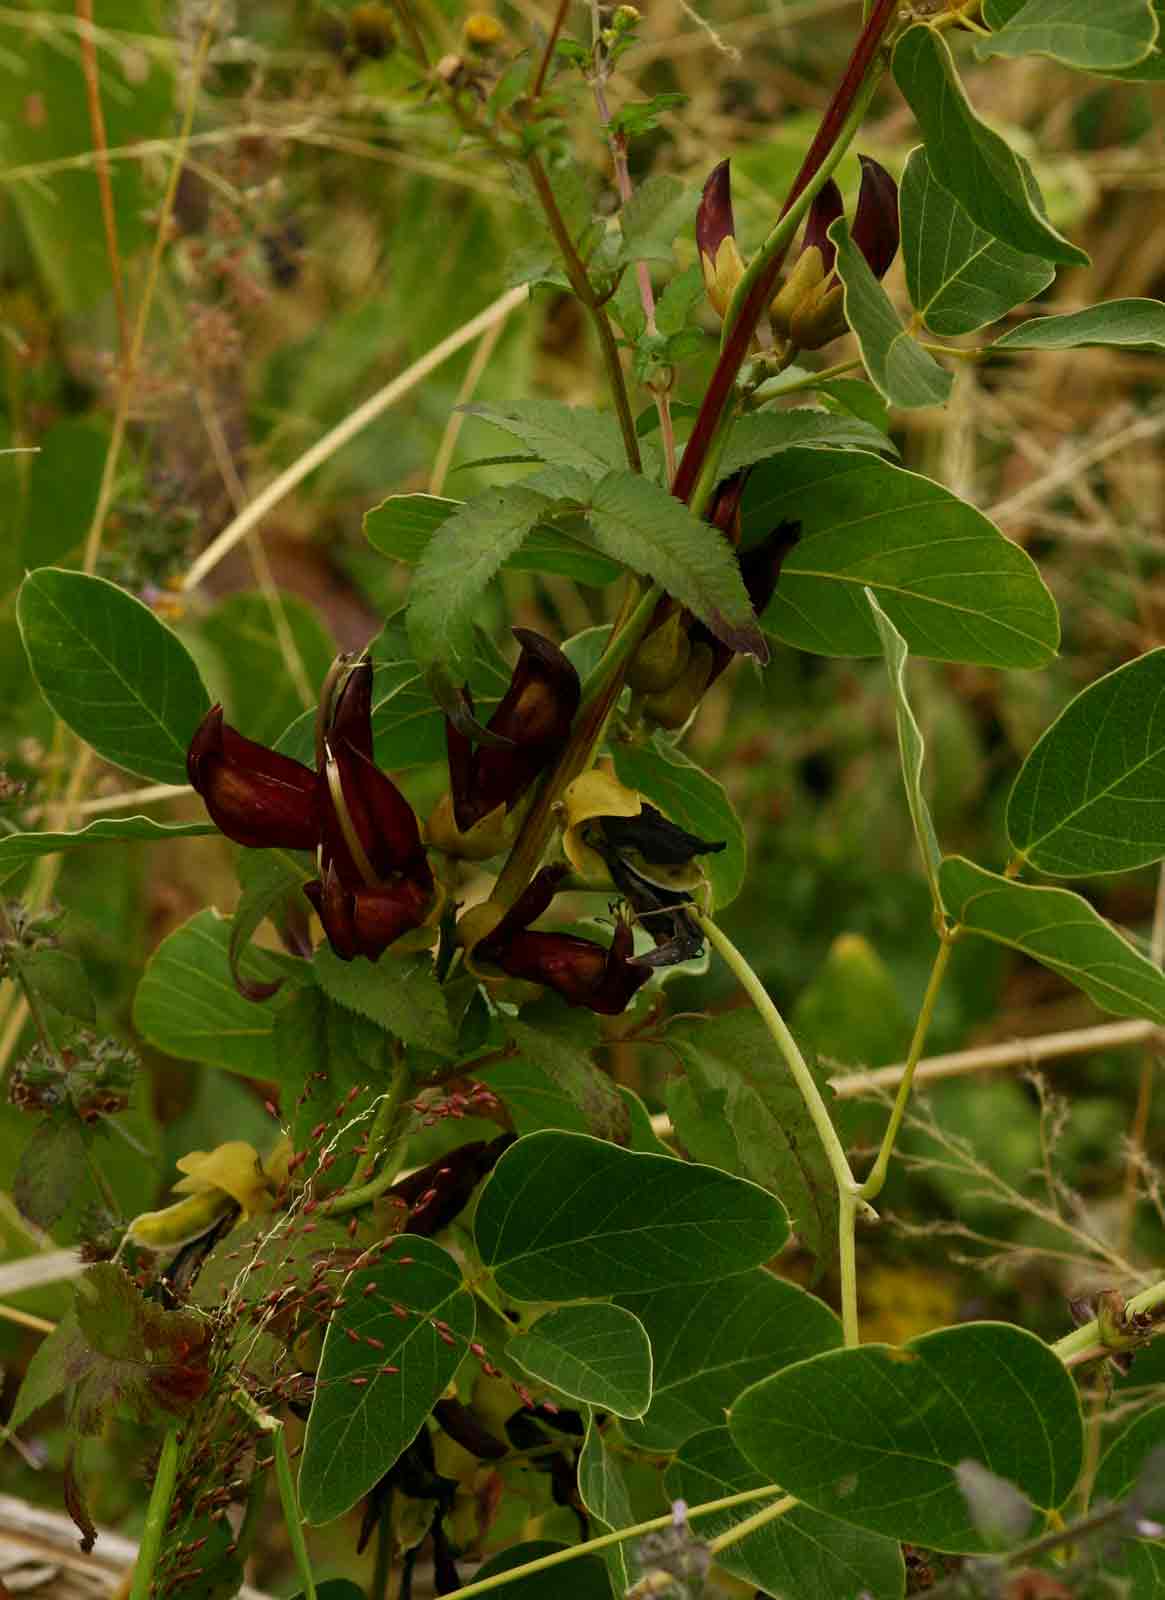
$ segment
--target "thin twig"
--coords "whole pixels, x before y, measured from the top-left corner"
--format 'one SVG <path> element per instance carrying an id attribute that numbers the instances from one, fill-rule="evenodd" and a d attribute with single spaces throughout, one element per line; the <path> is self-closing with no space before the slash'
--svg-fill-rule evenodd
<path id="1" fill-rule="evenodd" d="M 569 0 L 559 0 L 554 19 L 552 23 L 531 89 L 531 101 L 536 104 L 543 91 L 557 42 L 563 26 L 569 5 Z"/>
<path id="2" fill-rule="evenodd" d="M 129 356 L 130 334 L 128 314 L 126 305 L 107 150 L 107 138 L 101 97 L 96 45 L 93 29 L 92 0 L 75 0 L 78 20 L 88 25 L 80 30 L 82 68 L 84 73 L 91 130 L 96 158 L 96 171 L 119 336 L 119 367 L 124 374 Z"/>

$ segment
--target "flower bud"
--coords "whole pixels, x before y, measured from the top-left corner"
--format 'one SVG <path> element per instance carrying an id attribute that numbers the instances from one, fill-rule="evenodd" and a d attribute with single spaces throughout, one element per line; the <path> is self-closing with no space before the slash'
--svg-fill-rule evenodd
<path id="1" fill-rule="evenodd" d="M 699 642 L 692 644 L 689 661 L 684 671 L 674 684 L 666 691 L 646 697 L 642 707 L 644 715 L 659 726 L 670 731 L 679 730 L 685 726 L 698 706 L 711 679 L 715 664 L 714 652 L 709 645 Z"/>
<path id="2" fill-rule="evenodd" d="M 247 847 L 313 850 L 318 836 L 315 812 L 316 776 L 299 762 L 246 738 L 224 722 L 221 704 L 210 710 L 193 736 L 187 758 L 187 775 L 217 827 L 233 841 Z"/>
<path id="3" fill-rule="evenodd" d="M 463 35 L 467 44 L 472 48 L 485 51 L 495 48 L 505 38 L 505 27 L 492 13 L 478 11 L 468 14 L 463 24 Z"/>
<path id="4" fill-rule="evenodd" d="M 802 251 L 781 289 L 770 305 L 770 321 L 775 335 L 787 341 L 790 337 L 792 320 L 804 302 L 817 294 L 825 280 L 822 252 L 814 245 Z"/>
<path id="5" fill-rule="evenodd" d="M 876 278 L 880 280 L 889 269 L 899 249 L 900 231 L 897 184 L 888 171 L 872 158 L 861 155 L 862 176 L 857 209 L 852 230 L 852 238 Z"/>
<path id="6" fill-rule="evenodd" d="M 637 693 L 660 693 L 670 688 L 682 674 L 689 660 L 691 649 L 683 609 L 673 606 L 665 620 L 645 637 L 633 656 L 626 675 L 627 684 Z"/>
<path id="7" fill-rule="evenodd" d="M 731 196 L 729 164 L 726 160 L 716 166 L 705 183 L 696 217 L 696 240 L 708 298 L 719 315 L 724 316 L 736 288 L 744 274 L 745 268 L 736 241 Z"/>

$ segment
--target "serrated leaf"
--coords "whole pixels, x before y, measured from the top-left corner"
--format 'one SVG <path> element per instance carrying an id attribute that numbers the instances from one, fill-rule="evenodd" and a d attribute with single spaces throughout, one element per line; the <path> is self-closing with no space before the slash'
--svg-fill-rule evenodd
<path id="1" fill-rule="evenodd" d="M 1159 648 L 1121 666 L 1090 685 L 1068 705 L 1031 750 L 1013 786 L 1007 809 L 1007 831 L 1014 848 L 1040 871 L 1059 876 L 1077 876 L 1131 870 L 1165 858 L 1165 648 Z"/>
<path id="2" fill-rule="evenodd" d="M 773 1600 L 805 1600 L 811 1596 L 861 1595 L 868 1600 L 899 1600 L 905 1591 L 905 1568 L 897 1541 L 846 1524 L 803 1505 L 798 1505 L 716 1554 L 717 1565 Z M 743 1457 L 726 1427 L 716 1427 L 689 1438 L 666 1471 L 665 1486 L 669 1497 L 697 1504 L 764 1487 L 768 1480 Z M 709 1541 L 730 1529 L 762 1507 L 759 1501 L 699 1519 L 699 1537 Z"/>
<path id="3" fill-rule="evenodd" d="M 976 225 L 955 197 L 934 180 L 924 146 L 916 148 L 908 157 L 899 192 L 903 257 L 910 300 L 928 328 L 944 337 L 961 335 L 989 325 L 1016 306 L 1035 298 L 1055 277 L 1055 268 L 1039 256 L 1025 255 Z"/>
<path id="4" fill-rule="evenodd" d="M 770 1260 L 788 1237 L 788 1224 L 781 1204 L 758 1187 L 712 1169 L 624 1149 L 580 1135 L 547 1131 L 522 1138 L 504 1153 L 481 1193 L 474 1222 L 478 1251 L 504 1293 L 520 1300 L 579 1300 L 645 1291 L 681 1283 L 697 1283 Z"/>
<path id="5" fill-rule="evenodd" d="M 63 722 L 105 760 L 147 779 L 164 783 L 185 783 L 187 745 L 211 703 L 196 666 L 181 641 L 147 607 L 117 585 L 91 575 L 43 567 L 27 575 L 17 599 L 17 617 L 32 672 L 46 701 Z"/>
<path id="6" fill-rule="evenodd" d="M 1014 249 L 1054 262 L 1088 265 L 1088 256 L 1048 223 L 1038 203 L 1039 190 L 1028 163 L 996 132 L 979 119 L 967 97 L 946 41 L 930 26 L 916 24 L 903 33 L 893 52 L 893 73 L 922 130 L 934 179 L 954 196 L 976 224 L 994 237 L 1005 239 Z"/>
<path id="7" fill-rule="evenodd" d="M 340 959 L 327 944 L 320 945 L 312 959 L 316 980 L 331 1000 L 369 1020 L 405 1043 L 441 1053 L 454 1053 L 456 1041 L 441 987 L 434 975 L 431 957 L 427 954 L 395 957 L 389 952 L 373 965 L 360 956 L 349 963 Z"/>
<path id="8" fill-rule="evenodd" d="M 906 692 L 905 675 L 908 651 L 904 640 L 880 606 L 872 592 L 867 589 L 867 597 L 880 637 L 892 692 L 894 697 L 900 761 L 909 812 L 936 913 L 942 910 L 938 881 L 941 864 L 941 853 L 922 783 L 925 745 Z"/>
<path id="9" fill-rule="evenodd" d="M 724 842 L 726 849 L 700 858 L 718 911 L 735 899 L 742 888 L 746 869 L 746 844 L 743 827 L 722 785 L 688 759 L 677 747 L 658 741 L 645 745 L 616 744 L 611 748 L 619 781 L 641 793 L 680 826 L 709 842 Z"/>
<path id="10" fill-rule="evenodd" d="M 666 592 L 697 615 L 715 634 L 734 649 L 767 660 L 768 650 L 757 627 L 734 553 L 726 541 L 711 525 L 699 521 L 664 489 L 632 473 L 612 472 L 596 484 L 588 513 L 598 544 L 606 553 L 659 583 Z"/>
<path id="11" fill-rule="evenodd" d="M 299 1493 L 303 1517 L 311 1524 L 327 1523 L 342 1515 L 373 1487 L 407 1447 L 452 1378 L 475 1333 L 475 1303 L 453 1258 L 430 1240 L 408 1234 L 383 1245 L 374 1264 L 359 1268 L 344 1281 L 341 1307 L 332 1313 L 322 1350 L 299 1476 Z M 394 1305 L 408 1313 L 404 1318 L 394 1313 Z"/>
<path id="12" fill-rule="evenodd" d="M 773 464 L 754 467 L 743 501 L 746 537 L 768 531 L 784 518 L 801 521 L 803 534 L 785 558 L 777 590 L 762 620 L 766 631 L 794 647 L 826 655 L 880 655 L 880 642 L 864 592 L 868 586 L 916 656 L 996 666 L 1033 667 L 1045 665 L 1055 653 L 1060 634 L 1055 604 L 1029 557 L 974 507 L 931 480 L 857 452 L 790 451 Z"/>
<path id="13" fill-rule="evenodd" d="M 1125 1017 L 1142 1017 L 1165 1025 L 1165 974 L 1131 945 L 1081 897 L 1063 889 L 1028 885 L 989 872 L 960 857 L 945 858 L 939 878 L 943 901 L 953 919 L 968 930 L 1019 950 L 1084 991 L 1101 1008 Z"/>
<path id="14" fill-rule="evenodd" d="M 1034 1335 L 1005 1323 L 979 1322 L 927 1333 L 898 1347 L 878 1343 L 828 1353 L 785 1369 L 743 1393 L 731 1409 L 730 1426 L 734 1441 L 754 1467 L 813 1508 L 874 1532 L 944 1552 L 977 1553 L 988 1549 L 954 1475 L 959 1463 L 970 1459 L 1011 1480 L 1039 1511 L 1038 1530 L 1045 1512 L 1062 1506 L 1074 1487 L 1082 1466 L 1083 1427 L 1075 1383 L 1056 1355 Z"/>
<path id="15" fill-rule="evenodd" d="M 63 1392 L 70 1380 L 68 1376 L 70 1355 L 80 1338 L 74 1309 L 70 1308 L 37 1347 L 26 1366 L 7 1424 L 0 1428 L 0 1442 L 21 1428 L 28 1419 Z"/>
<path id="16" fill-rule="evenodd" d="M 596 1137 L 626 1144 L 630 1133 L 630 1120 L 627 1107 L 614 1081 L 594 1061 L 582 1041 L 570 1036 L 574 1018 L 568 1015 L 559 1022 L 560 1012 L 555 1017 L 556 1026 L 531 1026 L 529 1022 L 509 1021 L 506 1025 L 507 1038 L 519 1049 L 519 1059 L 534 1066 L 581 1114 L 583 1129 Z M 502 1065 L 512 1069 L 517 1063 L 512 1059 Z"/>
<path id="17" fill-rule="evenodd" d="M 683 1286 L 619 1299 L 644 1325 L 652 1346 L 654 1363 L 652 1403 L 645 1417 L 624 1427 L 629 1439 L 648 1451 L 671 1451 L 703 1429 L 720 1425 L 737 1396 L 753 1382 L 804 1358 L 841 1346 L 841 1324 L 829 1307 L 803 1289 L 762 1269 L 725 1276 L 700 1287 Z"/>
<path id="18" fill-rule="evenodd" d="M 506 1342 L 506 1353 L 523 1371 L 568 1396 L 624 1418 L 641 1417 L 650 1403 L 652 1388 L 652 1350 L 643 1326 L 631 1312 L 615 1305 L 598 1303 L 561 1307 L 539 1318 L 531 1328 Z"/>
<path id="19" fill-rule="evenodd" d="M 837 1223 L 837 1189 L 826 1154 L 799 1092 L 761 1019 L 750 1008 L 692 1021 L 677 1021 L 666 1030 L 665 1041 L 681 1062 L 693 1100 L 669 1098 L 669 1106 L 681 1143 L 698 1159 L 728 1158 L 727 1167 L 780 1197 L 803 1244 L 821 1260 L 833 1249 Z M 704 1142 L 710 1129 L 718 1143 L 710 1146 Z"/>
<path id="20" fill-rule="evenodd" d="M 695 198 L 681 180 L 668 174 L 653 174 L 637 187 L 619 213 L 623 239 L 620 258 L 624 262 L 647 260 L 671 261 L 675 238 L 690 226 L 695 213 Z"/>
<path id="21" fill-rule="evenodd" d="M 511 401 L 503 408 L 477 404 L 466 408 L 470 414 L 518 438 L 536 457 L 549 465 L 571 467 L 596 480 L 611 470 L 625 468 L 627 463 L 618 421 L 612 413 L 601 413 L 585 408 L 575 408 L 543 397 Z"/>
<path id="22" fill-rule="evenodd" d="M 1020 324 L 994 342 L 993 349 L 1061 350 L 1089 346 L 1111 346 L 1123 348 L 1142 348 L 1159 351 L 1165 350 L 1165 304 L 1156 300 L 1136 298 L 1105 302 L 1080 312 L 1037 318 Z"/>
<path id="23" fill-rule="evenodd" d="M 434 534 L 464 503 L 426 494 L 392 495 L 364 515 L 364 533 L 370 544 L 384 555 L 413 566 L 420 561 Z M 547 572 L 568 577 L 580 582 L 600 587 L 616 580 L 623 569 L 563 529 L 545 524 L 536 525 L 522 545 L 503 562 L 503 570 Z"/>
<path id="24" fill-rule="evenodd" d="M 162 824 L 141 815 L 123 818 L 102 818 L 75 832 L 15 833 L 0 837 L 0 884 L 25 865 L 46 855 L 107 844 L 131 842 L 162 842 L 172 839 L 217 834 L 218 830 L 211 823 Z"/>
<path id="25" fill-rule="evenodd" d="M 273 1040 L 276 1011 L 291 997 L 286 991 L 261 1005 L 244 999 L 232 981 L 228 955 L 232 924 L 212 909 L 202 910 L 166 937 L 151 955 L 136 992 L 133 1010 L 134 1026 L 143 1037 L 161 1051 L 182 1060 L 200 1061 L 256 1078 L 282 1080 L 283 1064 Z M 297 972 L 303 964 L 253 947 L 243 955 L 239 967 L 249 982 L 260 984 Z"/>
<path id="26" fill-rule="evenodd" d="M 830 227 L 829 236 L 837 250 L 836 269 L 843 286 L 846 321 L 856 336 L 868 376 L 891 406 L 913 408 L 946 404 L 954 377 L 911 337 L 860 250 L 851 240 L 848 224 L 843 216 Z"/>
<path id="27" fill-rule="evenodd" d="M 406 617 L 409 640 L 417 662 L 424 671 L 440 668 L 464 680 L 473 651 L 473 624 L 485 592 L 507 557 L 517 550 L 550 505 L 548 498 L 514 483 L 503 489 L 486 491 L 456 511 L 435 532 L 416 567 Z"/>
<path id="28" fill-rule="evenodd" d="M 1133 67 L 1147 56 L 1157 40 L 1158 23 L 1150 0 L 1085 0 L 986 0 L 983 17 L 994 31 L 990 37 L 976 39 L 975 52 L 979 59 L 1000 56 L 1042 55 L 1072 67 L 1099 72 Z"/>
<path id="29" fill-rule="evenodd" d="M 881 430 L 859 418 L 806 407 L 782 411 L 763 411 L 742 415 L 734 424 L 718 468 L 722 477 L 727 477 L 744 467 L 793 448 L 853 448 L 897 454 L 897 449 Z"/>
<path id="30" fill-rule="evenodd" d="M 657 330 L 663 337 L 670 337 L 680 333 L 688 326 L 692 313 L 703 301 L 706 292 L 701 268 L 697 263 L 671 278 L 658 297 L 655 308 Z"/>

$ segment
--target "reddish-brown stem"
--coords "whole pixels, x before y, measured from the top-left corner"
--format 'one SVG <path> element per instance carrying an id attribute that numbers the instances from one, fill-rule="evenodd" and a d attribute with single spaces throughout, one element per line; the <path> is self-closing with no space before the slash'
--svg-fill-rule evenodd
<path id="1" fill-rule="evenodd" d="M 537 71 L 531 91 L 531 100 L 536 103 L 541 96 L 559 35 L 563 27 L 570 0 L 559 0 L 556 12 Z"/>
<path id="2" fill-rule="evenodd" d="M 708 387 L 672 487 L 675 497 L 685 502 L 690 499 L 758 323 L 771 298 L 785 255 L 778 251 L 750 287 L 726 341 Z M 783 217 L 804 191 L 831 152 L 845 124 L 888 27 L 896 15 L 898 0 L 877 0 L 859 38 L 781 210 Z"/>

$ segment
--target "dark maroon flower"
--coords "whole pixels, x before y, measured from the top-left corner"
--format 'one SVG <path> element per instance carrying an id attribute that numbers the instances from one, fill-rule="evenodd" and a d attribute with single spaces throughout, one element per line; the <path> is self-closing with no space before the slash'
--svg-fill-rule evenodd
<path id="1" fill-rule="evenodd" d="M 588 939 L 568 933 L 531 931 L 530 926 L 550 905 L 567 868 L 543 868 L 493 930 L 472 949 L 473 960 L 497 967 L 511 977 L 549 986 L 571 1006 L 582 1006 L 604 1015 L 619 1015 L 650 976 L 650 968 L 632 959 L 633 936 L 630 924 L 620 916 L 608 949 Z"/>
<path id="2" fill-rule="evenodd" d="M 836 248 L 828 237 L 828 228 L 845 213 L 841 191 L 832 177 L 816 195 L 811 206 L 804 233 L 802 251 L 815 247 L 821 252 L 823 271 L 826 276 L 833 270 L 836 257 Z"/>
<path id="3" fill-rule="evenodd" d="M 372 663 L 366 658 L 349 672 L 332 705 L 321 708 L 317 771 L 241 736 L 222 720 L 222 707 L 214 707 L 195 734 L 188 757 L 188 773 L 214 821 L 227 836 L 247 847 L 316 850 L 320 875 L 303 890 L 317 912 L 333 949 L 344 961 L 362 955 L 373 961 L 401 936 L 425 923 L 433 907 L 435 885 L 414 813 L 390 779 L 374 764 L 371 716 Z"/>
<path id="4" fill-rule="evenodd" d="M 889 269 L 899 249 L 900 233 L 897 185 L 891 174 L 874 159 L 861 154 L 862 176 L 856 213 L 852 230 L 852 239 L 863 255 L 875 277 L 880 280 Z"/>
<path id="5" fill-rule="evenodd" d="M 506 692 L 485 728 L 498 742 L 473 748 L 471 738 L 446 718 L 446 733 L 453 813 L 458 829 L 464 833 L 502 805 L 510 812 L 541 772 L 558 756 L 567 741 L 582 691 L 577 671 L 558 646 L 532 630 L 517 627 L 512 631 L 522 650 Z M 472 714 L 472 698 L 464 691 Z"/>
<path id="6" fill-rule="evenodd" d="M 716 311 L 723 316 L 745 269 L 736 241 L 731 189 L 729 162 L 725 160 L 717 165 L 706 180 L 697 212 L 695 233 L 698 251 L 708 297 Z"/>
<path id="7" fill-rule="evenodd" d="M 244 846 L 309 850 L 315 847 L 317 836 L 315 812 L 316 776 L 305 765 L 246 738 L 224 722 L 221 704 L 210 709 L 193 736 L 187 755 L 187 771 L 192 786 L 200 794 L 215 825 L 232 840 Z"/>

